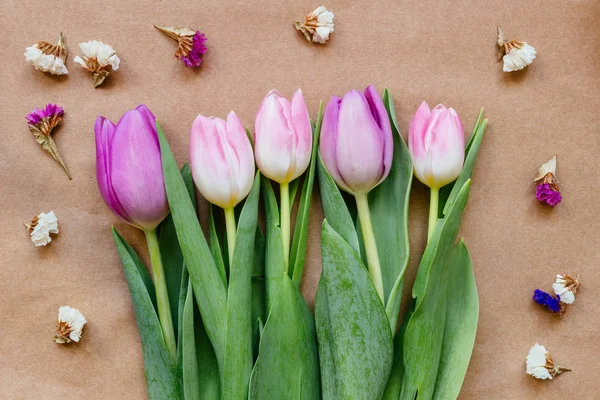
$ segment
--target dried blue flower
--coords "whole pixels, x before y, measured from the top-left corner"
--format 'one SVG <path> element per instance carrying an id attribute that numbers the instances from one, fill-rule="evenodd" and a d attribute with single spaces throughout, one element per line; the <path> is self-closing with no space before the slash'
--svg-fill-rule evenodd
<path id="1" fill-rule="evenodd" d="M 565 310 L 560 301 L 560 294 L 555 297 L 541 290 L 537 289 L 534 292 L 533 299 L 535 302 L 545 307 L 552 312 L 558 314 L 564 314 Z"/>

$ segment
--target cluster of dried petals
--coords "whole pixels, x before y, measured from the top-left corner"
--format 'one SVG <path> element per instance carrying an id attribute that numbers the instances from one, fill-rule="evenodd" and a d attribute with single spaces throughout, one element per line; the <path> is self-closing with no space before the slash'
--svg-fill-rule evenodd
<path id="1" fill-rule="evenodd" d="M 544 307 L 553 313 L 557 315 L 563 315 L 566 311 L 565 307 L 561 303 L 561 298 L 559 294 L 555 297 L 537 288 L 534 292 L 533 299 L 535 302 Z"/>
<path id="2" fill-rule="evenodd" d="M 538 343 L 536 343 L 530 350 L 526 359 L 526 373 L 538 379 L 552 379 L 563 372 L 572 371 L 569 369 L 555 365 L 554 361 L 549 352 L 543 346 Z"/>
<path id="3" fill-rule="evenodd" d="M 207 48 L 204 44 L 207 40 L 206 36 L 199 31 L 186 28 L 164 27 L 155 25 L 156 28 L 171 38 L 178 42 L 178 48 L 175 53 L 175 57 L 179 59 L 188 67 L 199 67 L 203 62 L 203 57 L 207 50 Z"/>
<path id="4" fill-rule="evenodd" d="M 516 39 L 510 41 L 506 40 L 503 32 L 498 26 L 498 36 L 497 43 L 499 47 L 499 59 L 503 59 L 503 72 L 511 72 L 521 70 L 531 64 L 536 57 L 536 49 L 524 41 Z"/>
<path id="5" fill-rule="evenodd" d="M 294 24 L 297 30 L 303 33 L 307 40 L 323 44 L 329 39 L 329 35 L 334 31 L 334 14 L 324 6 L 321 6 L 305 16 L 305 22 L 296 21 Z"/>
<path id="6" fill-rule="evenodd" d="M 566 275 L 557 274 L 556 279 L 552 286 L 556 294 L 564 304 L 572 304 L 575 300 L 575 296 L 581 285 L 580 277 L 574 278 L 565 274 Z"/>
<path id="7" fill-rule="evenodd" d="M 24 224 L 27 228 L 31 240 L 36 247 L 45 246 L 51 242 L 50 234 L 59 234 L 58 221 L 53 211 L 46 213 L 42 212 L 37 216 L 32 219 L 30 224 Z"/>
<path id="8" fill-rule="evenodd" d="M 64 163 L 56 145 L 51 135 L 54 129 L 59 125 L 63 118 L 64 114 L 63 108 L 55 104 L 47 104 L 43 109 L 36 108 L 25 117 L 27 121 L 29 129 L 40 146 L 52 156 L 62 167 L 70 179 L 72 179 Z"/>
<path id="9" fill-rule="evenodd" d="M 537 186 L 536 195 L 536 199 L 549 205 L 554 206 L 559 203 L 562 199 L 556 176 L 557 157 L 555 156 L 540 167 L 537 175 L 534 180 Z"/>
<path id="10" fill-rule="evenodd" d="M 24 54 L 27 62 L 32 64 L 36 69 L 56 75 L 64 75 L 68 73 L 65 63 L 67 56 L 67 50 L 64 44 L 64 39 L 61 31 L 58 38 L 58 42 L 55 44 L 45 41 L 39 41 L 38 43 L 26 48 L 26 52 Z"/>
<path id="11" fill-rule="evenodd" d="M 76 56 L 73 60 L 79 64 L 93 75 L 94 79 L 94 87 L 96 87 L 103 83 L 104 81 L 109 75 L 111 71 L 115 71 L 119 68 L 120 60 L 112 46 L 96 40 L 90 40 L 90 41 L 78 44 L 84 55 L 83 58 Z"/>
<path id="12" fill-rule="evenodd" d="M 78 343 L 82 334 L 82 330 L 87 321 L 83 314 L 78 310 L 65 305 L 59 308 L 57 327 L 57 333 L 53 338 L 56 343 L 61 344 L 67 344 L 73 341 Z"/>

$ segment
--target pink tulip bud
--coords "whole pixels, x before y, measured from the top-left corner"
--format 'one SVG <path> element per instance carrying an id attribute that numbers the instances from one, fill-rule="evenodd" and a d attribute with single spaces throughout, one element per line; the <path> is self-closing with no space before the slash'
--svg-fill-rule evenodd
<path id="1" fill-rule="evenodd" d="M 299 177 L 307 168 L 311 158 L 312 138 L 311 124 L 302 92 L 299 88 L 295 93 L 291 102 L 274 90 L 265 97 L 256 116 L 254 137 L 255 143 L 255 155 L 257 166 L 263 175 L 279 183 L 287 183 Z"/>
<path id="2" fill-rule="evenodd" d="M 464 131 L 463 126 L 456 112 L 452 107 L 448 109 L 441 104 L 431 110 L 426 102 L 423 102 L 413 118 L 410 126 L 408 144 L 413 162 L 415 176 L 423 183 L 433 189 L 438 189 L 456 179 L 460 173 L 463 167 L 465 152 Z"/>
<path id="3" fill-rule="evenodd" d="M 156 118 L 144 104 L 135 109 L 126 112 L 116 125 L 104 117 L 98 117 L 95 125 L 97 181 L 102 197 L 111 210 L 128 223 L 144 230 L 153 230 L 170 213 L 164 183 L 160 149 L 156 127 Z"/>
<path id="4" fill-rule="evenodd" d="M 245 130 L 242 124 L 233 111 L 227 116 L 227 122 L 219 118 L 198 116 L 192 126 L 190 141 L 190 161 L 194 182 L 203 196 L 210 202 L 222 208 L 227 209 L 234 207 L 247 196 L 252 187 L 255 170 L 253 151 Z"/>
<path id="5" fill-rule="evenodd" d="M 341 100 L 335 96 L 330 101 L 324 114 L 321 131 L 320 150 L 323 162 L 332 177 L 342 189 L 352 194 L 362 194 L 367 193 L 387 177 L 392 163 L 393 151 L 393 138 L 389 118 L 381 98 L 373 85 L 367 87 L 364 93 L 354 90 L 347 93 Z"/>

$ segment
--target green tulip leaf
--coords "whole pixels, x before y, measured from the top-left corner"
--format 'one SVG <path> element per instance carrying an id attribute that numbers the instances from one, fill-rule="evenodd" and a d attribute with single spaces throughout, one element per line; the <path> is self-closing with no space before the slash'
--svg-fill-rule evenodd
<path id="1" fill-rule="evenodd" d="M 418 400 L 428 400 L 432 398 L 442 352 L 446 321 L 449 272 L 448 264 L 455 247 L 455 243 L 462 215 L 467 203 L 470 186 L 470 179 L 463 186 L 444 219 L 439 220 L 433 235 L 424 252 L 413 288 L 412 294 L 415 301 L 415 309 L 409 320 L 405 335 L 403 348 L 405 369 L 402 385 L 401 399 L 413 400 L 418 392 Z"/>
<path id="2" fill-rule="evenodd" d="M 266 310 L 268 314 L 274 303 L 275 297 L 278 291 L 279 285 L 285 272 L 281 232 L 280 226 L 279 211 L 276 198 L 271 183 L 269 179 L 263 176 L 262 179 L 262 189 L 265 211 L 266 238 L 265 259 Z"/>
<path id="3" fill-rule="evenodd" d="M 410 317 L 414 310 L 415 302 L 413 300 L 407 312 L 399 329 L 394 338 L 394 354 L 392 368 L 382 400 L 399 400 L 402 386 L 402 381 L 404 374 L 404 353 L 403 349 L 404 343 L 404 338 Z"/>
<path id="4" fill-rule="evenodd" d="M 184 265 L 183 256 L 180 249 L 172 217 L 170 213 L 159 226 L 159 244 L 161 256 L 163 262 L 165 277 L 174 330 L 177 337 L 179 320 L 179 312 L 180 289 L 182 282 L 182 273 Z M 186 185 L 190 198 L 195 207 L 195 190 L 191 175 L 191 171 L 187 162 L 181 170 L 181 175 Z"/>
<path id="5" fill-rule="evenodd" d="M 209 244 L 210 250 L 224 285 L 227 286 L 227 280 L 225 264 L 221 244 L 217 230 L 214 217 L 214 208 L 216 207 L 209 203 Z"/>
<path id="6" fill-rule="evenodd" d="M 408 149 L 400 134 L 392 97 L 387 88 L 382 99 L 388 113 L 392 130 L 394 149 L 393 161 L 389 174 L 386 179 L 369 193 L 369 203 L 376 241 L 380 260 L 386 310 L 392 332 L 396 331 L 402 293 L 404 274 L 408 264 L 409 256 L 408 212 L 410 192 L 413 176 L 413 169 L 412 160 Z"/>
<path id="7" fill-rule="evenodd" d="M 223 373 L 223 399 L 239 400 L 246 399 L 248 395 L 248 385 L 253 365 L 251 305 L 252 281 L 252 269 L 255 250 L 255 240 L 257 228 L 258 206 L 260 187 L 260 175 L 258 172 L 251 191 L 245 202 L 239 219 L 233 256 L 230 268 L 230 275 L 227 302 L 227 317 L 226 346 Z"/>
<path id="8" fill-rule="evenodd" d="M 249 399 L 270 400 L 274 399 L 315 400 L 320 398 L 319 368 L 315 330 L 311 313 L 298 289 L 288 276 L 282 272 L 282 277 L 276 297 L 262 333 L 259 348 L 259 357 L 255 365 L 250 382 Z"/>
<path id="9" fill-rule="evenodd" d="M 260 338 L 260 333 L 262 321 L 266 320 L 266 302 L 265 292 L 266 288 L 265 283 L 265 240 L 259 228 L 256 231 L 254 260 L 253 264 L 252 277 L 251 312 L 251 319 L 253 323 L 253 351 L 254 359 L 258 358 L 258 350 Z"/>
<path id="10" fill-rule="evenodd" d="M 189 281 L 184 309 L 182 323 L 182 330 L 183 332 L 181 341 L 183 349 L 183 383 L 185 400 L 220 400 L 220 379 L 217 360 L 213 349 L 202 322 L 199 310 L 195 303 L 194 298 L 193 289 Z"/>
<path id="11" fill-rule="evenodd" d="M 380 399 L 384 392 L 392 366 L 393 354 L 393 338 L 385 310 L 365 267 L 355 250 L 325 220 L 322 232 L 322 252 L 323 269 L 318 288 L 316 299 L 315 311 L 319 350 L 323 396 L 324 400 L 345 399 Z"/>
<path id="12" fill-rule="evenodd" d="M 191 200 L 185 183 L 179 172 L 175 159 L 161 127 L 157 120 L 157 129 L 161 148 L 162 164 L 166 191 L 179 243 L 189 274 L 205 327 L 221 367 L 225 353 L 227 297 L 226 288 L 211 253 L 199 223 L 194 205 Z"/>
<path id="13" fill-rule="evenodd" d="M 347 205 L 340 191 L 335 182 L 325 167 L 325 166 L 319 153 L 318 160 L 318 170 L 320 194 L 322 207 L 326 218 L 329 224 L 357 253 L 361 254 L 358 236 L 354 221 Z"/>
<path id="14" fill-rule="evenodd" d="M 122 264 L 132 300 L 135 315 L 141 340 L 145 374 L 149 400 L 183 399 L 182 384 L 177 367 L 165 343 L 158 317 L 138 265 L 143 265 L 138 256 L 128 250 L 129 246 L 113 227 L 112 233 Z"/>
<path id="15" fill-rule="evenodd" d="M 463 383 L 474 345 L 478 321 L 479 304 L 476 285 L 471 262 L 467 248 L 462 240 L 454 249 L 448 263 L 448 290 L 446 312 L 446 317 L 441 355 L 433 399 L 438 400 L 453 400 L 457 398 Z"/>
<path id="16" fill-rule="evenodd" d="M 316 125 L 313 129 L 313 143 L 310 163 L 307 174 L 305 175 L 293 237 L 290 256 L 290 275 L 294 283 L 299 287 L 303 276 L 306 252 L 308 232 L 309 214 L 314 182 L 316 166 L 316 161 L 318 153 L 318 145 L 322 121 L 323 109 L 323 105 L 321 101 Z"/>

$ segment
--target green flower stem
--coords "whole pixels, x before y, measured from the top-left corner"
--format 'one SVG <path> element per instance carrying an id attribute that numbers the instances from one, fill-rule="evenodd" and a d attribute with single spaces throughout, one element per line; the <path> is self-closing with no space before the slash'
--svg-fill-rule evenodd
<path id="1" fill-rule="evenodd" d="M 156 293 L 158 313 L 160 323 L 166 346 L 175 361 L 177 355 L 174 329 L 164 271 L 156 230 L 144 230 L 150 255 L 152 271 L 152 275 Z"/>
<path id="2" fill-rule="evenodd" d="M 228 248 L 229 261 L 230 269 L 231 271 L 231 264 L 233 259 L 235 246 L 236 242 L 236 236 L 237 232 L 234 208 L 224 209 L 227 236 Z"/>
<path id="3" fill-rule="evenodd" d="M 290 239 L 290 221 L 291 217 L 290 206 L 289 187 L 289 183 L 280 183 L 280 204 L 281 202 L 280 211 L 280 223 L 282 239 L 285 272 L 288 273 L 289 265 Z"/>
<path id="4" fill-rule="evenodd" d="M 429 216 L 428 233 L 428 237 L 427 242 L 429 243 L 434 232 L 437 224 L 438 218 L 439 194 L 439 189 L 435 188 L 430 188 L 430 203 Z"/>
<path id="5" fill-rule="evenodd" d="M 363 239 L 367 257 L 368 269 L 376 290 L 382 302 L 384 301 L 383 288 L 381 269 L 377 247 L 372 225 L 368 201 L 367 195 L 365 192 L 360 194 L 355 194 L 355 198 L 357 206 L 358 213 Z"/>

